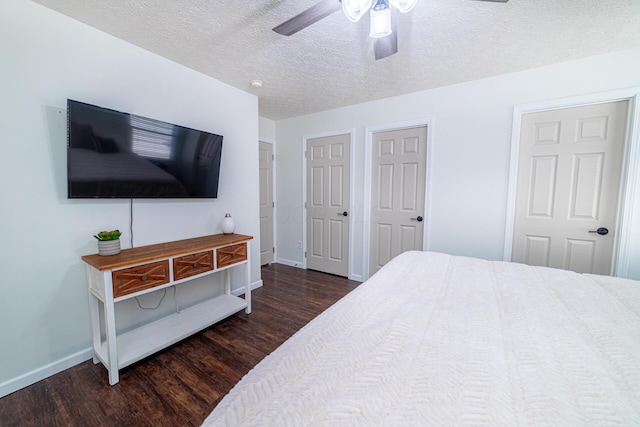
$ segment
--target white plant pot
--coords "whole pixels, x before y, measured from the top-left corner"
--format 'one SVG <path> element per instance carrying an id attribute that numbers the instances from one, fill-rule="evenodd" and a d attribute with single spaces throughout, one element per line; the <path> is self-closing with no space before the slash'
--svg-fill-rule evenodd
<path id="1" fill-rule="evenodd" d="M 99 255 L 103 256 L 107 256 L 119 254 L 121 252 L 120 241 L 119 239 L 115 240 L 103 241 L 98 241 L 98 251 Z"/>
<path id="2" fill-rule="evenodd" d="M 235 222 L 234 220 L 229 213 L 227 213 L 224 218 L 221 225 L 222 231 L 225 234 L 233 234 L 235 230 Z"/>

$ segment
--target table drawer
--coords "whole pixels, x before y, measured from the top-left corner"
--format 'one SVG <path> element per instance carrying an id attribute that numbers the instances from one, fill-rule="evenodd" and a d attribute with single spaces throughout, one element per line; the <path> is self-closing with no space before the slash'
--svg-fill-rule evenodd
<path id="1" fill-rule="evenodd" d="M 178 280 L 195 275 L 214 270 L 213 263 L 213 251 L 207 251 L 174 258 L 173 263 L 173 268 L 174 280 Z"/>
<path id="2" fill-rule="evenodd" d="M 165 260 L 116 271 L 112 272 L 113 290 L 114 298 L 152 288 L 164 284 L 169 283 L 170 279 L 169 268 L 169 260 Z"/>
<path id="3" fill-rule="evenodd" d="M 217 268 L 223 267 L 247 260 L 247 247 L 246 243 L 242 243 L 221 248 L 216 250 L 216 254 Z"/>

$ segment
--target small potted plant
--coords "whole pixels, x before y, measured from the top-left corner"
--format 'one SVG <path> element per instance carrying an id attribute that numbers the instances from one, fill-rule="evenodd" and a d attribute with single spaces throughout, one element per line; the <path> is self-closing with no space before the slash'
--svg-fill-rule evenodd
<path id="1" fill-rule="evenodd" d="M 118 254 L 121 250 L 120 245 L 120 241 L 119 239 L 122 233 L 118 230 L 113 230 L 109 231 L 102 231 L 93 236 L 98 240 L 98 251 L 99 255 L 105 256 Z"/>

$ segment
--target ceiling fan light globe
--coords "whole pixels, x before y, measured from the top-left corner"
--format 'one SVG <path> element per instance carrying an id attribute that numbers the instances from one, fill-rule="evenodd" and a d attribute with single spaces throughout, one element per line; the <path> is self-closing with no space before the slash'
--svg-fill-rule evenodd
<path id="1" fill-rule="evenodd" d="M 375 10 L 375 8 L 371 9 L 370 14 L 370 37 L 375 38 L 380 38 L 388 36 L 392 33 L 391 20 L 391 15 L 389 7 L 382 9 Z"/>
<path id="2" fill-rule="evenodd" d="M 362 16 L 372 7 L 373 0 L 342 0 L 342 8 L 345 15 L 350 21 L 355 22 L 359 21 Z"/>
<path id="3" fill-rule="evenodd" d="M 390 0 L 391 5 L 395 7 L 396 9 L 402 13 L 406 13 L 413 9 L 417 2 L 417 0 Z"/>

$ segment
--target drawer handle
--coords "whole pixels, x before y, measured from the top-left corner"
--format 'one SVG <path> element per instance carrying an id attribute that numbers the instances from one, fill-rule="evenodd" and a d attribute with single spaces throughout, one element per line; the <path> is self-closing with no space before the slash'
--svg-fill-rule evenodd
<path id="1" fill-rule="evenodd" d="M 147 275 L 143 275 L 141 278 L 141 281 L 146 281 L 148 279 Z"/>
<path id="2" fill-rule="evenodd" d="M 199 264 L 197 263 L 199 262 L 195 262 L 192 264 L 193 268 L 197 268 Z"/>

